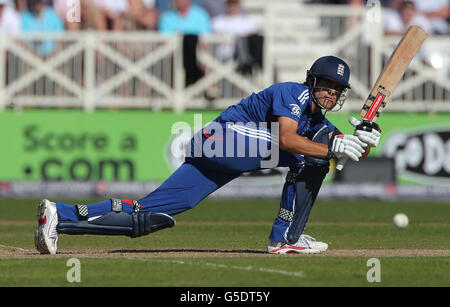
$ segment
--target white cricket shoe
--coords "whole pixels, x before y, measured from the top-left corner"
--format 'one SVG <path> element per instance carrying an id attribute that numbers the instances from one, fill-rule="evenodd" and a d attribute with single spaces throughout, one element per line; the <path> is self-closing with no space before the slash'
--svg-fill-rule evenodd
<path id="1" fill-rule="evenodd" d="M 56 204 L 44 198 L 40 203 L 38 207 L 37 215 L 38 219 L 38 227 L 35 234 L 35 245 L 38 251 L 42 254 L 56 254 L 57 250 L 57 244 L 58 236 L 57 232 L 56 227 L 58 223 L 58 217 L 57 213 Z"/>
<path id="2" fill-rule="evenodd" d="M 306 234 L 302 234 L 301 237 L 308 242 L 308 243 L 311 247 L 320 251 L 321 252 L 323 252 L 327 250 L 328 248 L 328 244 L 323 242 L 318 241 L 314 238 Z"/>
<path id="3" fill-rule="evenodd" d="M 270 240 L 267 250 L 269 253 L 278 254 L 298 253 L 309 254 L 314 254 L 324 252 L 328 248 L 328 244 L 321 242 L 317 241 L 309 235 L 302 234 L 299 239 L 295 244 L 277 242 Z"/>

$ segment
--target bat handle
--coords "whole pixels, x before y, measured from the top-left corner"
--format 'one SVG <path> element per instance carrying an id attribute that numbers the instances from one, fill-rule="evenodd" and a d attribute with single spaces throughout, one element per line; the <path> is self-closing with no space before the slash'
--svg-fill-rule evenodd
<path id="1" fill-rule="evenodd" d="M 348 157 L 343 157 L 339 159 L 337 163 L 336 168 L 337 170 L 342 171 L 342 170 L 348 159 Z"/>

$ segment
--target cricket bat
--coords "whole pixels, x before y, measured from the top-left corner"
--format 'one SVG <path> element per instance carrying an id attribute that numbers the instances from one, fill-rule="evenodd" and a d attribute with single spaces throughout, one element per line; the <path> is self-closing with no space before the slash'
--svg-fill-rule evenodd
<path id="1" fill-rule="evenodd" d="M 388 100 L 400 81 L 412 60 L 429 34 L 417 26 L 411 26 L 404 35 L 391 55 L 386 65 L 379 76 L 360 112 L 363 123 L 367 123 L 370 127 L 370 123 L 376 122 L 380 114 L 383 110 Z M 342 170 L 348 158 L 348 157 L 339 159 L 336 168 L 338 170 Z"/>

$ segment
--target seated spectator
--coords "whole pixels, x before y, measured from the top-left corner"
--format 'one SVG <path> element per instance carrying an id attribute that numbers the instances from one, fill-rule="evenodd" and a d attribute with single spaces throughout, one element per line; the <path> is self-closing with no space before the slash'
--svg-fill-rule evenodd
<path id="1" fill-rule="evenodd" d="M 227 11 L 227 9 L 226 0 L 200 0 L 200 4 L 208 13 L 211 19 L 219 15 L 225 15 Z"/>
<path id="2" fill-rule="evenodd" d="M 125 28 L 127 30 L 139 30 L 143 29 L 148 30 L 156 30 L 159 16 L 159 14 L 155 6 L 155 0 L 128 0 L 128 9 L 126 13 Z"/>
<path id="3" fill-rule="evenodd" d="M 316 4 L 325 5 L 330 4 L 334 5 L 339 4 L 348 4 L 349 0 L 310 0 L 306 3 L 311 4 Z M 365 3 L 365 0 L 357 0 L 360 1 L 364 1 Z"/>
<path id="4" fill-rule="evenodd" d="M 423 15 L 417 12 L 415 5 L 412 1 L 405 1 L 398 10 L 394 10 L 386 11 L 384 21 L 384 30 L 386 34 L 391 35 L 389 34 L 399 35 L 404 34 L 408 28 L 412 25 L 416 25 L 421 27 L 422 29 L 431 34 L 433 33 L 433 29 L 431 24 L 429 20 Z"/>
<path id="5" fill-rule="evenodd" d="M 343 0 L 331 1 L 333 0 L 323 1 L 324 0 L 318 2 L 325 2 L 331 4 L 347 4 L 351 6 L 368 6 L 381 5 L 381 7 L 384 7 L 397 8 L 405 1 L 403 0 L 382 0 L 374 1 L 370 2 L 366 0 Z"/>
<path id="6" fill-rule="evenodd" d="M 28 10 L 28 6 L 27 4 L 28 0 L 14 0 L 14 5 L 16 10 L 20 13 Z"/>
<path id="7" fill-rule="evenodd" d="M 79 30 L 80 28 L 80 23 L 73 21 L 67 19 L 69 18 L 67 18 L 70 13 L 71 7 L 70 7 L 74 1 L 68 0 L 53 0 L 53 7 L 56 13 L 57 13 L 64 23 L 67 30 Z M 80 18 L 81 16 L 81 11 L 80 13 Z"/>
<path id="8" fill-rule="evenodd" d="M 227 10 L 226 14 L 220 15 L 212 19 L 212 26 L 213 32 L 218 33 L 222 33 L 235 35 L 241 37 L 245 37 L 254 34 L 258 33 L 258 28 L 255 22 L 247 15 L 242 12 L 241 6 L 239 0 L 227 0 Z M 229 57 L 232 53 L 228 54 Z"/>
<path id="9" fill-rule="evenodd" d="M 211 32 L 210 18 L 207 12 L 199 6 L 193 5 L 191 0 L 174 0 L 175 5 L 175 9 L 173 10 L 164 11 L 161 15 L 159 23 L 159 31 L 163 33 L 177 33 L 199 35 L 205 34 Z"/>
<path id="10" fill-rule="evenodd" d="M 18 13 L 12 5 L 11 0 L 0 0 L 0 31 L 3 31 L 8 34 L 12 34 L 19 33 L 21 29 L 21 22 L 20 17 Z"/>
<path id="11" fill-rule="evenodd" d="M 26 32 L 60 32 L 65 30 L 63 22 L 53 9 L 51 5 L 51 0 L 27 0 L 28 10 L 21 13 L 22 30 Z M 44 56 L 48 55 L 54 51 L 56 44 L 52 41 L 35 42 L 33 47 L 37 53 Z"/>
<path id="12" fill-rule="evenodd" d="M 262 37 L 258 33 L 258 26 L 247 14 L 243 13 L 240 2 L 240 0 L 227 0 L 227 15 L 220 15 L 212 19 L 212 28 L 215 33 L 223 33 L 233 35 L 237 37 L 236 44 L 232 45 L 222 45 L 217 52 L 218 57 L 222 59 L 228 59 L 234 56 L 237 59 L 239 66 L 238 70 L 242 73 L 251 73 L 252 67 L 256 64 L 262 67 Z"/>
<path id="13" fill-rule="evenodd" d="M 444 35 L 449 33 L 449 25 L 448 21 L 450 17 L 450 4 L 449 0 L 413 0 L 414 3 L 418 12 L 422 14 L 429 19 L 434 34 L 440 34 Z"/>
<path id="14" fill-rule="evenodd" d="M 76 30 L 91 29 L 99 31 L 103 31 L 107 29 L 106 18 L 97 6 L 95 5 L 94 0 L 82 0 L 78 2 L 71 0 L 53 0 L 54 9 L 64 22 L 67 30 Z M 80 5 L 78 13 L 79 21 L 75 21 L 69 20 L 68 15 L 73 14 L 74 5 Z"/>
<path id="15" fill-rule="evenodd" d="M 175 10 L 170 10 L 164 11 L 161 15 L 158 28 L 161 33 L 172 34 L 179 33 L 184 35 L 183 42 L 183 63 L 186 77 L 185 82 L 185 86 L 188 86 L 194 83 L 204 75 L 204 70 L 197 64 L 196 50 L 198 43 L 198 36 L 212 32 L 211 31 L 210 17 L 207 12 L 202 8 L 196 5 L 192 5 L 191 0 L 175 0 Z"/>
<path id="16" fill-rule="evenodd" d="M 155 5 L 157 10 L 160 14 L 167 10 L 175 9 L 175 7 L 174 0 L 156 0 L 156 1 Z M 193 0 L 192 4 L 199 5 L 201 5 L 201 0 Z M 217 0 L 212 0 L 215 1 Z"/>
<path id="17" fill-rule="evenodd" d="M 95 7 L 96 6 L 104 16 L 102 17 L 106 19 L 106 26 L 108 30 L 119 31 L 124 30 L 124 14 L 128 11 L 129 7 L 128 0 L 94 0 Z"/>

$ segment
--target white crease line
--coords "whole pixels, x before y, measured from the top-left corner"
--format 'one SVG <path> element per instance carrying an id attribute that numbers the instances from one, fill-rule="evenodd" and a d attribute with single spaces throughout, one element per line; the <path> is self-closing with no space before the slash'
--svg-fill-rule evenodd
<path id="1" fill-rule="evenodd" d="M 304 278 L 307 276 L 301 271 L 293 272 L 271 269 L 264 268 L 260 268 L 249 266 L 244 267 L 242 266 L 233 266 L 235 265 L 230 266 L 222 264 L 218 264 L 207 262 L 206 263 L 200 262 L 189 262 L 177 260 L 165 260 L 145 259 L 127 258 L 131 260 L 152 261 L 165 262 L 186 265 L 196 265 L 212 267 L 220 268 L 225 269 L 231 269 L 247 271 L 257 271 L 267 273 L 271 273 L 283 275 Z"/>
<path id="2" fill-rule="evenodd" d="M 8 246 L 2 245 L 0 243 L 0 248 L 11 249 L 12 249 L 25 252 L 30 252 L 30 250 L 25 249 L 17 247 Z"/>

